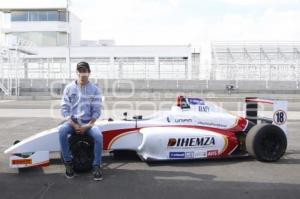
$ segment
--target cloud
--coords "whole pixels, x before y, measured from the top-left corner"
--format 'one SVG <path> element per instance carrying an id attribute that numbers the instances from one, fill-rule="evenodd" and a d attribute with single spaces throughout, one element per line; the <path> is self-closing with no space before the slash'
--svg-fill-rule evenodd
<path id="1" fill-rule="evenodd" d="M 231 40 L 295 40 L 300 40 L 300 26 L 297 19 L 299 19 L 300 15 L 300 11 L 287 11 L 281 12 L 271 9 L 265 11 L 261 17 L 246 16 L 234 15 L 226 15 L 220 23 L 213 25 L 210 31 L 214 33 L 212 39 Z"/>
<path id="2" fill-rule="evenodd" d="M 66 0 L 25 0 L 27 1 L 21 0 L 1 0 L 0 3 L 0 8 L 41 8 L 46 7 L 44 8 L 51 7 L 62 7 L 66 6 Z"/>
<path id="3" fill-rule="evenodd" d="M 228 4 L 237 5 L 245 5 L 243 6 L 252 5 L 268 6 L 279 5 L 298 4 L 300 3 L 300 1 L 298 0 L 218 0 L 220 1 Z"/>
<path id="4" fill-rule="evenodd" d="M 128 5 L 124 4 L 112 12 L 112 8 L 113 4 L 108 4 L 100 10 L 101 14 L 97 13 L 97 20 L 92 10 L 84 15 L 83 24 L 83 34 L 85 38 L 92 38 L 97 39 L 110 38 L 115 39 L 117 44 L 139 45 L 148 44 L 152 45 L 157 44 L 200 44 L 204 41 L 217 40 L 256 40 L 260 41 L 269 40 L 300 40 L 300 24 L 297 22 L 300 17 L 300 11 L 296 10 L 284 11 L 279 11 L 275 9 L 266 9 L 261 15 L 241 14 L 228 13 L 216 19 L 212 19 L 207 16 L 198 17 L 185 19 L 184 16 L 177 16 L 169 4 L 164 4 L 153 1 L 151 3 L 145 4 L 139 3 Z M 176 17 L 181 19 L 176 21 Z"/>
<path id="5" fill-rule="evenodd" d="M 82 20 L 83 37 L 86 39 L 90 38 L 97 39 L 110 38 L 114 38 L 118 41 L 124 42 L 124 40 L 133 41 L 133 38 L 139 38 L 143 32 L 146 41 L 149 35 L 156 31 L 160 31 L 161 23 L 162 20 L 167 18 L 179 1 L 167 1 L 145 0 L 144 1 L 138 0 L 111 0 L 109 1 L 96 1 L 92 4 L 83 10 L 75 1 L 73 2 L 72 9 Z M 151 27 L 155 29 L 149 30 L 148 27 Z M 145 31 L 147 29 L 148 34 Z"/>
<path id="6" fill-rule="evenodd" d="M 155 45 L 170 44 L 174 45 L 179 44 L 200 44 L 204 41 L 219 40 L 300 40 L 300 25 L 298 21 L 300 17 L 300 8 L 291 6 L 298 4 L 300 0 L 213 0 L 216 2 L 221 2 L 232 5 L 228 8 L 234 8 L 232 12 L 226 10 L 226 6 L 219 4 L 207 6 L 206 1 L 200 3 L 196 0 L 109 0 L 91 0 L 87 1 L 77 0 L 72 0 L 71 9 L 82 21 L 82 35 L 83 39 L 115 39 L 117 44 L 128 45 L 142 45 L 146 44 Z M 250 11 L 240 12 L 235 12 L 242 5 L 251 5 L 255 7 L 266 6 L 258 13 Z M 200 12 L 191 13 L 197 11 L 197 6 L 201 6 L 211 8 L 217 5 L 219 8 L 215 10 L 209 10 L 210 15 L 204 14 Z M 282 10 L 273 5 L 283 5 L 288 3 L 291 8 Z M 60 2 L 65 2 L 65 0 L 60 0 Z M 193 6 L 194 11 L 190 10 Z"/>
<path id="7" fill-rule="evenodd" d="M 179 6 L 180 2 L 180 0 L 168 0 L 169 4 L 175 7 L 178 6 Z"/>

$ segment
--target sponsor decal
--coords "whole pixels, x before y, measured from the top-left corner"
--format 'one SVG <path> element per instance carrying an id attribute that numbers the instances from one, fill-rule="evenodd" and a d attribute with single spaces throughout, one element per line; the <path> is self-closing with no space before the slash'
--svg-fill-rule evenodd
<path id="1" fill-rule="evenodd" d="M 186 154 L 186 158 L 194 158 L 194 152 L 186 152 L 185 156 Z"/>
<path id="2" fill-rule="evenodd" d="M 211 122 L 206 122 L 198 121 L 199 126 L 200 125 L 207 126 L 212 126 L 216 127 L 227 128 L 227 125 L 217 123 Z"/>
<path id="3" fill-rule="evenodd" d="M 195 137 L 177 138 L 170 138 L 168 142 L 168 147 L 180 147 L 180 148 L 184 147 L 188 147 L 197 148 L 213 146 L 217 143 L 215 143 L 215 138 L 212 136 L 208 136 L 204 137 Z"/>
<path id="4" fill-rule="evenodd" d="M 192 119 L 175 119 L 175 123 L 191 123 L 192 121 Z"/>
<path id="5" fill-rule="evenodd" d="M 207 151 L 207 157 L 217 157 L 218 155 L 218 150 L 211 150 Z"/>
<path id="6" fill-rule="evenodd" d="M 179 159 L 182 158 L 194 158 L 194 152 L 170 152 L 169 154 L 169 158 L 175 158 L 173 159 L 177 158 Z"/>
<path id="7" fill-rule="evenodd" d="M 282 110 L 279 110 L 275 112 L 273 116 L 273 121 L 278 125 L 282 125 L 286 122 L 287 118 L 287 116 L 286 112 Z"/>
<path id="8" fill-rule="evenodd" d="M 167 122 L 170 123 L 171 121 L 169 117 L 167 117 Z"/>
<path id="9" fill-rule="evenodd" d="M 185 152 L 170 152 L 169 154 L 169 158 L 185 158 Z"/>
<path id="10" fill-rule="evenodd" d="M 32 164 L 32 159 L 15 159 L 17 160 L 12 160 L 12 165 L 21 165 L 26 164 L 24 165 L 31 164 Z"/>
<path id="11" fill-rule="evenodd" d="M 194 158 L 200 158 L 207 157 L 207 155 L 206 151 L 197 151 L 196 153 L 195 151 Z"/>
<path id="12" fill-rule="evenodd" d="M 177 141 L 175 138 L 170 138 L 168 142 L 168 146 L 175 146 Z"/>
<path id="13" fill-rule="evenodd" d="M 198 110 L 200 111 L 198 112 L 209 112 L 209 106 L 199 106 Z"/>
<path id="14" fill-rule="evenodd" d="M 204 105 L 205 104 L 203 100 L 198 98 L 188 98 L 188 100 L 189 104 L 194 105 Z"/>

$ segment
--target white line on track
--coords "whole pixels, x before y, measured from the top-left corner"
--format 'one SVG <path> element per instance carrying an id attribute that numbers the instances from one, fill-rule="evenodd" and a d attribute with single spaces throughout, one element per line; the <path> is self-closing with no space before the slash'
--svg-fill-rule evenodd
<path id="1" fill-rule="evenodd" d="M 3 103 L 17 101 L 15 100 L 0 100 L 0 103 Z"/>

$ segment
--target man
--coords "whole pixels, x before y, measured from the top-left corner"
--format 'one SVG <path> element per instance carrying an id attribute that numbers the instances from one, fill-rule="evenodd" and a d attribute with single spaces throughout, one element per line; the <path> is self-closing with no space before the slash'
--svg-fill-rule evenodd
<path id="1" fill-rule="evenodd" d="M 72 158 L 70 152 L 68 139 L 70 134 L 74 133 L 79 134 L 86 134 L 92 137 L 94 141 L 94 151 L 93 172 L 94 180 L 102 180 L 101 162 L 102 148 L 102 143 L 103 141 L 102 134 L 98 127 L 94 124 L 96 120 L 100 117 L 101 111 L 101 97 L 99 89 L 93 84 L 89 80 L 89 76 L 91 71 L 88 63 L 84 62 L 77 63 L 77 71 L 78 79 L 75 81 L 67 85 L 64 91 L 61 110 L 62 114 L 67 121 L 60 127 L 59 132 L 59 137 L 62 154 L 65 164 L 66 171 L 65 172 L 65 176 L 68 178 L 74 178 L 74 173 L 72 163 Z"/>

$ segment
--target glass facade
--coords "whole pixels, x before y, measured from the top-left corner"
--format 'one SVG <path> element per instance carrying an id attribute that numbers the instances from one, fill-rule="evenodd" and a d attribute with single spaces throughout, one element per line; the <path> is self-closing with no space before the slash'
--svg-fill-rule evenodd
<path id="1" fill-rule="evenodd" d="M 32 42 L 34 45 L 39 46 L 66 46 L 67 44 L 67 33 L 65 32 L 44 31 L 42 32 L 36 31 L 38 32 L 20 32 L 8 33 L 7 37 L 8 36 L 11 35 L 15 36 L 19 39 Z"/>
<path id="2" fill-rule="evenodd" d="M 27 12 L 15 11 L 17 12 L 13 12 L 11 15 L 11 20 L 14 21 L 28 21 L 28 12 Z"/>
<path id="3" fill-rule="evenodd" d="M 11 14 L 11 21 L 68 21 L 67 13 L 66 11 L 48 10 L 39 10 L 41 11 L 34 10 L 30 10 L 28 11 L 13 11 Z"/>

